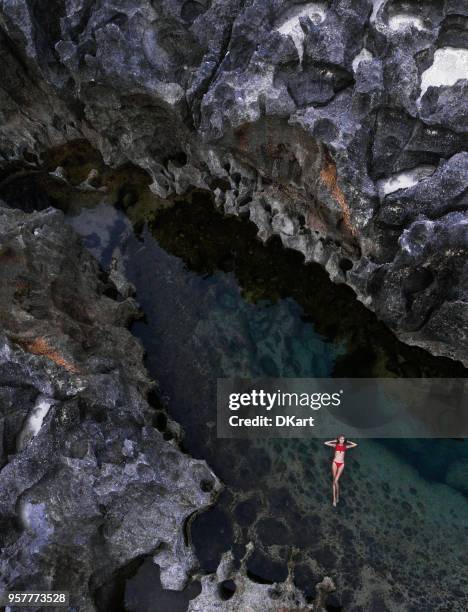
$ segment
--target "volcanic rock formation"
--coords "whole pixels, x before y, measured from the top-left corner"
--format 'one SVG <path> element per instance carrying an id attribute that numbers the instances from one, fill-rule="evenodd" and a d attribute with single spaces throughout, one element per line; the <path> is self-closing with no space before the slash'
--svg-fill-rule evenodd
<path id="1" fill-rule="evenodd" d="M 127 1 L 52 0 L 31 3 L 2 0 L 0 7 L 0 44 L 3 76 L 0 86 L 0 150 L 5 174 L 18 163 L 35 168 L 47 148 L 84 138 L 100 151 L 108 165 L 134 164 L 148 171 L 153 192 L 164 198 L 198 188 L 213 191 L 218 204 L 229 214 L 250 214 L 263 241 L 278 233 L 285 246 L 300 250 L 307 260 L 322 263 L 333 280 L 350 284 L 361 300 L 406 341 L 467 363 L 466 211 L 467 143 L 468 9 L 462 0 L 419 2 L 412 0 L 333 0 L 302 3 L 279 0 L 197 0 Z"/>
<path id="2" fill-rule="evenodd" d="M 209 610 L 223 609 L 233 611 L 263 612 L 267 610 L 273 612 L 284 612 L 288 611 L 303 612 L 313 611 L 318 612 L 326 612 L 326 597 L 336 589 L 332 580 L 327 577 L 316 585 L 316 596 L 313 604 L 308 604 L 300 590 L 295 587 L 290 574 L 285 582 L 270 585 L 254 582 L 247 577 L 244 563 L 237 572 L 234 567 L 232 553 L 226 553 L 223 557 L 216 573 L 202 577 L 202 592 L 189 603 L 188 612 L 205 612 Z M 246 557 L 252 551 L 252 546 Z"/>
<path id="3" fill-rule="evenodd" d="M 221 485 L 204 461 L 195 460 L 180 451 L 169 426 L 162 432 L 153 427 L 158 415 L 146 400 L 152 384 L 142 364 L 143 348 L 124 326 L 138 312 L 133 298 L 120 296 L 112 283 L 103 276 L 96 261 L 83 247 L 74 232 L 64 223 L 63 214 L 52 209 L 31 214 L 0 207 L 0 495 L 0 590 L 70 590 L 73 606 L 79 610 L 112 609 L 110 599 L 119 573 L 143 556 L 151 555 L 161 568 L 161 581 L 165 588 L 181 589 L 197 565 L 185 531 L 190 517 L 212 504 Z"/>

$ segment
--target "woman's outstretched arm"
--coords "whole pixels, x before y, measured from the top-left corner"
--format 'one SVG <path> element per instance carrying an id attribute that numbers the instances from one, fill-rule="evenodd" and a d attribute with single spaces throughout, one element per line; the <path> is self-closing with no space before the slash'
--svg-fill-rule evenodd
<path id="1" fill-rule="evenodd" d="M 336 439 L 334 440 L 324 442 L 324 445 L 330 446 L 332 447 L 336 446 L 336 442 L 337 443 Z"/>
<path id="2" fill-rule="evenodd" d="M 358 444 L 354 442 L 348 441 L 346 445 L 348 449 L 356 447 Z"/>

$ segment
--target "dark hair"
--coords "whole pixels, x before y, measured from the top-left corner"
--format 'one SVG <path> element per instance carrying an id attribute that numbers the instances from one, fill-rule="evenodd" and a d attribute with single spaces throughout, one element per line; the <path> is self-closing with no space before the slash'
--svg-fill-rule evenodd
<path id="1" fill-rule="evenodd" d="M 344 445 L 347 441 L 347 439 L 345 435 L 343 434 L 339 434 L 336 438 L 337 442 L 339 442 L 340 437 L 343 437 L 344 439 Z"/>

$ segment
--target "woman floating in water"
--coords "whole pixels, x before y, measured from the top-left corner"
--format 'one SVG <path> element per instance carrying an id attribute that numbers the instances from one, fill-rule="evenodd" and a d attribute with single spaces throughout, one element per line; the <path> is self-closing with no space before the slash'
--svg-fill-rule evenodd
<path id="1" fill-rule="evenodd" d="M 334 457 L 332 463 L 333 485 L 332 483 L 333 497 L 333 506 L 336 506 L 339 500 L 339 488 L 338 481 L 344 469 L 345 462 L 344 459 L 346 451 L 357 446 L 357 444 L 353 442 L 347 441 L 344 435 L 339 435 L 336 440 L 326 441 L 324 444 L 335 449 Z"/>

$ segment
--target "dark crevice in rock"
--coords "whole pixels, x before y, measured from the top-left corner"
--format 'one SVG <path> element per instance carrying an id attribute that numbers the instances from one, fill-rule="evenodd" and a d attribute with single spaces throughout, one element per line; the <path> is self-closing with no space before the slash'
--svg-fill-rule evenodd
<path id="1" fill-rule="evenodd" d="M 438 34 L 437 44 L 438 48 L 446 46 L 468 48 L 468 16 L 460 14 L 453 13 L 444 18 Z"/>
<path id="2" fill-rule="evenodd" d="M 126 581 L 135 576 L 147 558 L 152 555 L 142 555 L 137 557 L 121 568 L 104 584 L 94 589 L 90 586 L 93 593 L 93 597 L 96 607 L 99 612 L 107 612 L 111 610 L 114 612 L 127 612 L 124 601 Z M 91 578 L 91 586 L 93 581 Z"/>
<path id="3" fill-rule="evenodd" d="M 241 11 L 245 3 L 245 0 L 236 0 L 237 7 L 235 9 L 230 22 L 225 28 L 220 47 L 216 59 L 211 61 L 215 64 L 209 70 L 208 74 L 204 75 L 203 79 L 200 85 L 196 88 L 195 92 L 190 94 L 189 99 L 189 103 L 191 114 L 192 124 L 195 128 L 199 126 L 201 121 L 201 106 L 204 97 L 209 91 L 212 86 L 216 81 L 218 73 L 229 50 L 231 44 L 233 29 L 238 15 Z"/>
<path id="4" fill-rule="evenodd" d="M 55 45 L 61 38 L 61 32 L 60 21 L 65 15 L 65 8 L 63 3 L 59 0 L 49 0 L 46 11 L 41 3 L 36 0 L 26 0 L 29 12 L 36 26 L 35 31 L 35 43 L 39 52 L 44 52 L 48 54 L 51 60 L 59 61 L 59 57 L 55 49 Z"/>
<path id="5" fill-rule="evenodd" d="M 251 580 L 256 583 L 261 584 L 274 584 L 274 580 L 269 580 L 261 577 L 249 570 L 247 570 L 246 574 L 250 580 Z"/>
<path id="6" fill-rule="evenodd" d="M 323 62 L 308 62 L 304 61 L 299 71 L 297 63 L 281 66 L 275 75 L 275 83 L 284 82 L 288 92 L 298 108 L 303 108 L 312 105 L 320 107 L 330 103 L 337 94 L 354 85 L 354 76 L 339 65 Z"/>
<path id="7" fill-rule="evenodd" d="M 229 579 L 230 580 L 225 580 L 219 584 L 219 590 L 220 596 L 223 601 L 227 601 L 232 598 L 236 591 L 236 585 L 234 581 Z"/>
<path id="8" fill-rule="evenodd" d="M 79 18 L 77 22 L 74 26 L 70 26 L 69 30 L 71 35 L 72 42 L 78 43 L 80 37 L 85 31 L 88 25 L 91 16 L 94 3 L 94 0 L 84 0 L 81 10 L 79 12 Z"/>
<path id="9" fill-rule="evenodd" d="M 15 43 L 5 30 L 4 24 L 0 22 L 0 42 L 2 50 L 2 56 L 3 54 L 3 49 L 6 49 L 9 55 L 14 61 L 20 65 L 22 71 L 27 78 L 31 77 L 30 68 L 28 64 L 27 55 L 21 48 L 20 46 Z M 8 83 L 3 82 L 2 86 L 6 88 L 12 96 L 13 94 L 8 87 Z"/>
<path id="10" fill-rule="evenodd" d="M 428 218 L 432 220 L 442 219 L 444 217 L 452 213 L 457 212 L 463 213 L 468 211 L 467 197 L 468 191 L 467 191 L 454 201 L 454 205 L 448 207 L 444 207 L 444 211 L 437 214 L 429 214 Z"/>
<path id="11" fill-rule="evenodd" d="M 428 125 L 423 121 L 413 118 L 403 108 L 383 107 L 376 110 L 375 117 L 374 132 L 369 141 L 372 150 L 370 170 L 369 174 L 373 180 L 383 178 L 393 173 L 411 169 L 421 164 L 436 164 L 443 159 L 448 159 L 466 147 L 467 138 L 442 125 Z"/>
<path id="12" fill-rule="evenodd" d="M 195 518 L 195 516 L 198 514 L 195 512 L 188 516 L 184 523 L 183 528 L 184 542 L 187 547 L 191 544 L 191 524 Z"/>

